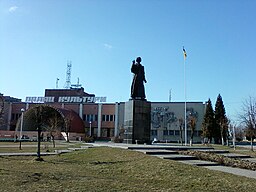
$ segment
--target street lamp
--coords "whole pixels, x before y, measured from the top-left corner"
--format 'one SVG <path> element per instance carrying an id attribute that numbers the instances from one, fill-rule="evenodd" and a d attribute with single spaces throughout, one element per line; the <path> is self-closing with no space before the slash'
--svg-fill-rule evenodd
<path id="1" fill-rule="evenodd" d="M 20 149 L 21 151 L 21 147 L 22 133 L 23 125 L 24 113 L 25 109 L 23 107 L 21 110 L 21 121 L 20 125 L 21 123 L 20 130 Z"/>
<path id="2" fill-rule="evenodd" d="M 129 130 L 125 129 L 126 140 L 126 144 L 128 144 L 128 131 Z"/>
<path id="3" fill-rule="evenodd" d="M 235 126 L 233 124 L 233 146 L 235 151 L 236 147 L 236 143 L 235 145 L 236 138 L 235 133 Z"/>
<path id="4" fill-rule="evenodd" d="M 91 127 L 92 121 L 89 121 L 90 128 L 89 133 L 90 131 L 89 135 L 91 138 L 92 132 L 91 128 L 93 127 Z"/>

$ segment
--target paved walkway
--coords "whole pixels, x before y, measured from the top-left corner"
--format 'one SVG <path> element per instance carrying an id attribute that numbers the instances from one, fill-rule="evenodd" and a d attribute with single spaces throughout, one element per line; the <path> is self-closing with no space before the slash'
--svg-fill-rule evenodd
<path id="1" fill-rule="evenodd" d="M 256 179 L 256 171 L 255 171 L 244 169 L 237 168 L 224 166 L 204 166 L 204 167 L 209 169 L 212 170 L 224 172 L 229 173 L 236 175 L 243 176 Z"/>
<path id="2" fill-rule="evenodd" d="M 156 156 L 160 158 L 166 159 L 175 160 L 179 162 L 191 165 L 203 167 L 212 170 L 224 172 L 236 175 L 243 176 L 256 179 L 256 171 L 248 170 L 246 169 L 236 168 L 225 166 L 219 165 L 218 163 L 214 162 L 199 160 L 191 156 L 177 154 L 177 151 L 173 151 L 172 149 L 180 149 L 185 150 L 183 149 L 187 146 L 170 146 L 164 145 L 166 146 L 158 145 L 138 145 L 110 143 L 93 143 L 92 145 L 96 147 L 101 146 L 115 147 L 135 150 L 147 154 Z M 256 161 L 256 159 L 254 158 L 248 158 L 248 156 L 239 154 L 233 153 L 228 154 L 227 151 L 223 150 L 216 150 L 216 154 L 217 153 L 221 155 L 229 156 L 233 158 L 236 157 L 244 158 L 245 160 Z M 211 148 L 207 149 L 208 148 L 205 147 L 201 148 L 203 151 L 213 152 L 215 151 Z M 191 147 L 187 147 L 187 150 L 188 149 Z"/>
<path id="3" fill-rule="evenodd" d="M 71 148 L 59 150 L 55 150 L 54 152 L 40 152 L 41 157 L 42 156 L 55 155 L 71 152 L 78 150 L 87 149 L 85 148 L 90 148 L 90 146 L 83 146 L 80 148 Z M 37 156 L 37 153 L 35 152 L 17 152 L 13 153 L 0 153 L 0 156 Z"/>

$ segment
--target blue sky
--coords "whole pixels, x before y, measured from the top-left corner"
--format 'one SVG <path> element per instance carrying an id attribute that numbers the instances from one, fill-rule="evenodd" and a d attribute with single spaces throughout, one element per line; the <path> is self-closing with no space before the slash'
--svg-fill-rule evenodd
<path id="1" fill-rule="evenodd" d="M 0 93 L 23 99 L 27 96 L 44 96 L 44 88 L 56 88 L 56 78 L 60 78 L 59 89 L 64 87 L 66 79 L 66 67 L 68 59 L 72 61 L 72 69 L 71 82 L 76 84 L 78 76 L 86 92 L 93 93 L 97 96 L 106 96 L 108 102 L 128 101 L 130 94 L 130 88 L 132 77 L 130 70 L 131 62 L 138 56 L 142 56 L 142 63 L 145 67 L 147 81 L 145 85 L 147 100 L 152 101 L 168 101 L 170 88 L 172 92 L 172 101 L 184 101 L 184 71 L 182 47 L 184 45 L 187 52 L 186 71 L 187 101 L 206 101 L 210 98 L 214 106 L 219 92 L 222 96 L 228 117 L 234 118 L 239 112 L 243 101 L 256 93 L 254 85 L 256 67 L 255 63 L 256 25 L 256 1 L 252 0 L 214 0 L 139 0 L 36 0 L 0 0 L 0 64 L 1 68 L 0 83 Z"/>

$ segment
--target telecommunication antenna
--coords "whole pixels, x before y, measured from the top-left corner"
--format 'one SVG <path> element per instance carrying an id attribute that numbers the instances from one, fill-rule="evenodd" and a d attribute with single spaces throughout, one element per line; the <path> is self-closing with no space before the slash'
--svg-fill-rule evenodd
<path id="1" fill-rule="evenodd" d="M 66 82 L 64 88 L 69 89 L 70 89 L 71 85 L 71 74 L 72 62 L 71 61 L 67 61 L 67 65 L 66 78 Z"/>
<path id="2" fill-rule="evenodd" d="M 79 88 L 83 85 L 79 84 L 79 77 L 77 83 L 78 84 L 72 84 L 71 87 L 74 88 Z"/>
<path id="3" fill-rule="evenodd" d="M 56 81 L 56 89 L 58 89 L 58 84 L 59 78 L 57 78 Z"/>
<path id="4" fill-rule="evenodd" d="M 171 88 L 169 91 L 169 102 L 171 102 L 171 95 L 172 97 L 171 92 Z"/>

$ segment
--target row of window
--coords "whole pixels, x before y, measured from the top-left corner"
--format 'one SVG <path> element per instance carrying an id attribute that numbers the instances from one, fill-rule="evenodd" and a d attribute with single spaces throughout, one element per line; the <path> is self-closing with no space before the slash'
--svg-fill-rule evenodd
<path id="1" fill-rule="evenodd" d="M 180 131 L 178 130 L 164 130 L 163 133 L 164 136 L 178 136 L 180 135 Z M 156 130 L 151 130 L 151 132 L 152 136 L 156 136 L 158 135 L 158 131 Z M 203 131 L 195 131 L 194 134 L 194 136 L 201 136 L 202 132 Z M 188 130 L 187 133 L 188 136 L 191 136 L 191 130 Z"/>
<path id="2" fill-rule="evenodd" d="M 115 115 L 102 115 L 102 121 L 115 121 Z"/>
<path id="3" fill-rule="evenodd" d="M 90 114 L 84 114 L 83 117 L 83 121 L 89 122 L 92 121 L 90 122 L 94 121 L 98 121 L 98 115 Z"/>
<path id="4" fill-rule="evenodd" d="M 83 120 L 87 122 L 98 121 L 98 115 L 92 114 L 86 114 L 84 115 L 83 116 Z M 115 115 L 102 115 L 102 121 L 115 121 Z"/>
<path id="5" fill-rule="evenodd" d="M 22 113 L 12 113 L 11 119 L 12 121 L 17 120 L 20 118 L 21 114 Z"/>

